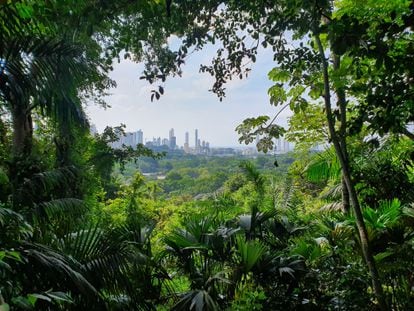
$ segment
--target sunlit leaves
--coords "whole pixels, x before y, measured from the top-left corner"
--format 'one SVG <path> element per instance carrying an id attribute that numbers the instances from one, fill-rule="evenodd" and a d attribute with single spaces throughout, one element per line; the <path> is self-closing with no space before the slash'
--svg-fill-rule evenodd
<path id="1" fill-rule="evenodd" d="M 291 75 L 289 71 L 280 69 L 281 68 L 276 67 L 272 69 L 268 74 L 269 79 L 274 82 L 288 82 L 290 78 Z"/>
<path id="2" fill-rule="evenodd" d="M 251 143 L 259 136 L 261 136 L 258 147 L 263 151 L 266 152 L 273 148 L 273 139 L 281 137 L 285 131 L 283 127 L 271 123 L 267 124 L 270 119 L 268 116 L 260 116 L 256 118 L 249 118 L 244 120 L 242 124 L 237 127 L 236 130 L 240 136 L 239 138 L 239 142 L 247 144 Z"/>

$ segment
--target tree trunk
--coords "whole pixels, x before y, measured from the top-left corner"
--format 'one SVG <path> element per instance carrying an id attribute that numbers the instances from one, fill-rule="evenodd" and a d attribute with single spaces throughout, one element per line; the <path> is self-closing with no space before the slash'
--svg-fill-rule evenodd
<path id="1" fill-rule="evenodd" d="M 388 310 L 387 306 L 375 261 L 371 250 L 367 232 L 360 205 L 358 199 L 356 191 L 351 178 L 349 161 L 347 155 L 346 144 L 344 140 L 342 142 L 335 129 L 335 118 L 332 112 L 329 75 L 328 70 L 328 63 L 325 56 L 325 52 L 320 39 L 318 31 L 314 31 L 313 35 L 316 41 L 321 60 L 324 83 L 324 99 L 330 137 L 341 165 L 343 179 L 349 192 L 349 197 L 355 216 L 362 250 L 371 278 L 372 284 L 380 309 L 384 311 Z M 345 120 L 341 120 L 342 122 L 341 126 L 346 126 Z"/>
<path id="2" fill-rule="evenodd" d="M 30 155 L 32 147 L 33 128 L 33 124 L 30 112 L 22 106 L 18 105 L 12 109 L 12 118 L 13 130 L 12 143 L 13 141 L 12 152 L 13 158 L 21 158 Z"/>
<path id="3" fill-rule="evenodd" d="M 345 162 L 349 163 L 347 147 L 346 142 L 346 122 L 347 118 L 346 103 L 346 95 L 344 89 L 341 87 L 335 86 L 334 90 L 336 94 L 340 115 L 340 125 L 339 129 L 338 138 L 341 149 Z M 342 201 L 343 209 L 345 213 L 349 213 L 350 209 L 350 205 L 349 190 L 346 184 L 344 177 L 341 177 L 342 191 Z M 333 67 L 334 71 L 340 69 L 340 57 L 332 52 Z"/>
<path id="4" fill-rule="evenodd" d="M 345 180 L 342 176 L 341 178 L 342 192 L 342 201 L 343 211 L 347 214 L 349 214 L 350 210 L 350 200 L 348 188 L 346 184 Z"/>

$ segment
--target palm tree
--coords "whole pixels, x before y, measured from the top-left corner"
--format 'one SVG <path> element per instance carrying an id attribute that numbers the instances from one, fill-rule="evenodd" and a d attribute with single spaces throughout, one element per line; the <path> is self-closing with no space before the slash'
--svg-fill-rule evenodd
<path id="1" fill-rule="evenodd" d="M 60 122 L 68 122 L 72 119 L 82 120 L 83 115 L 76 87 L 91 73 L 90 65 L 83 55 L 81 48 L 73 43 L 53 39 L 26 36 L 14 38 L 5 38 L 0 46 L 0 58 L 2 62 L 2 67 L 0 73 L 0 96 L 11 117 L 13 128 L 13 154 L 16 158 L 20 155 L 30 155 L 31 150 L 33 126 L 32 113 L 35 109 L 49 116 L 55 116 Z"/>

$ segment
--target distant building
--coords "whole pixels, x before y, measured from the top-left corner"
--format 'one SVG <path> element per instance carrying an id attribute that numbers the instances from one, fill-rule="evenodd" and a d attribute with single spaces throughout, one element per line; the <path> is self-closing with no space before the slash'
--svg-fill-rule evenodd
<path id="1" fill-rule="evenodd" d="M 144 142 L 143 136 L 143 132 L 142 130 L 138 130 L 136 133 L 136 143 L 139 144 L 143 144 Z"/>
<path id="2" fill-rule="evenodd" d="M 175 149 L 176 147 L 176 137 L 175 136 L 171 137 L 171 138 L 169 142 L 169 148 L 171 149 Z"/>
<path id="3" fill-rule="evenodd" d="M 143 133 L 141 130 L 134 132 L 128 132 L 123 135 L 119 134 L 118 136 L 118 140 L 112 143 L 111 142 L 111 147 L 114 148 L 122 148 L 122 146 L 124 146 L 136 148 L 137 144 L 143 144 Z"/>
<path id="4" fill-rule="evenodd" d="M 195 150 L 197 150 L 199 145 L 198 133 L 198 129 L 195 129 Z"/>
<path id="5" fill-rule="evenodd" d="M 187 131 L 185 134 L 185 142 L 183 147 L 184 151 L 184 152 L 188 153 L 190 152 L 189 141 L 189 134 Z"/>
<path id="6" fill-rule="evenodd" d="M 278 138 L 275 143 L 275 146 L 274 150 L 276 154 L 288 153 L 290 151 L 291 147 L 289 142 L 282 137 L 280 138 Z"/>
<path id="7" fill-rule="evenodd" d="M 171 149 L 175 149 L 176 147 L 176 138 L 174 134 L 174 130 L 172 127 L 169 132 L 169 148 Z"/>

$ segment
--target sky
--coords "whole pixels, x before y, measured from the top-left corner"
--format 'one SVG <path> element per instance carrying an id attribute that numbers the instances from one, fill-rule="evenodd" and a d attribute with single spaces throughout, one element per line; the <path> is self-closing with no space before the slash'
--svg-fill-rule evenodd
<path id="1" fill-rule="evenodd" d="M 110 76 L 117 84 L 117 88 L 112 89 L 106 100 L 111 107 L 106 109 L 96 105 L 88 105 L 87 112 L 91 121 L 100 132 L 107 126 L 116 126 L 122 123 L 126 125 L 126 131 L 136 131 L 140 129 L 144 132 L 144 139 L 150 140 L 154 137 L 168 138 L 169 129 L 174 128 L 178 146 L 183 146 L 186 131 L 190 132 L 190 146 L 194 145 L 194 130 L 198 129 L 200 139 L 210 142 L 210 147 L 240 146 L 238 142 L 238 136 L 235 129 L 244 119 L 261 115 L 274 116 L 279 109 L 270 105 L 267 90 L 272 84 L 267 77 L 268 72 L 275 66 L 270 50 L 260 50 L 256 63 L 251 66 L 252 70 L 248 78 L 243 80 L 233 79 L 226 87 L 226 96 L 221 103 L 217 96 L 209 91 L 213 83 L 213 79 L 208 73 L 199 73 L 200 64 L 209 64 L 215 55 L 216 47 L 211 46 L 206 49 L 191 54 L 183 67 L 183 77 L 169 77 L 163 85 L 165 92 L 158 101 L 151 102 L 151 89 L 156 88 L 146 81 L 139 79 L 143 66 L 127 60 L 114 64 L 114 70 Z M 286 118 L 290 113 L 287 109 L 278 118 L 280 125 L 286 125 Z"/>

